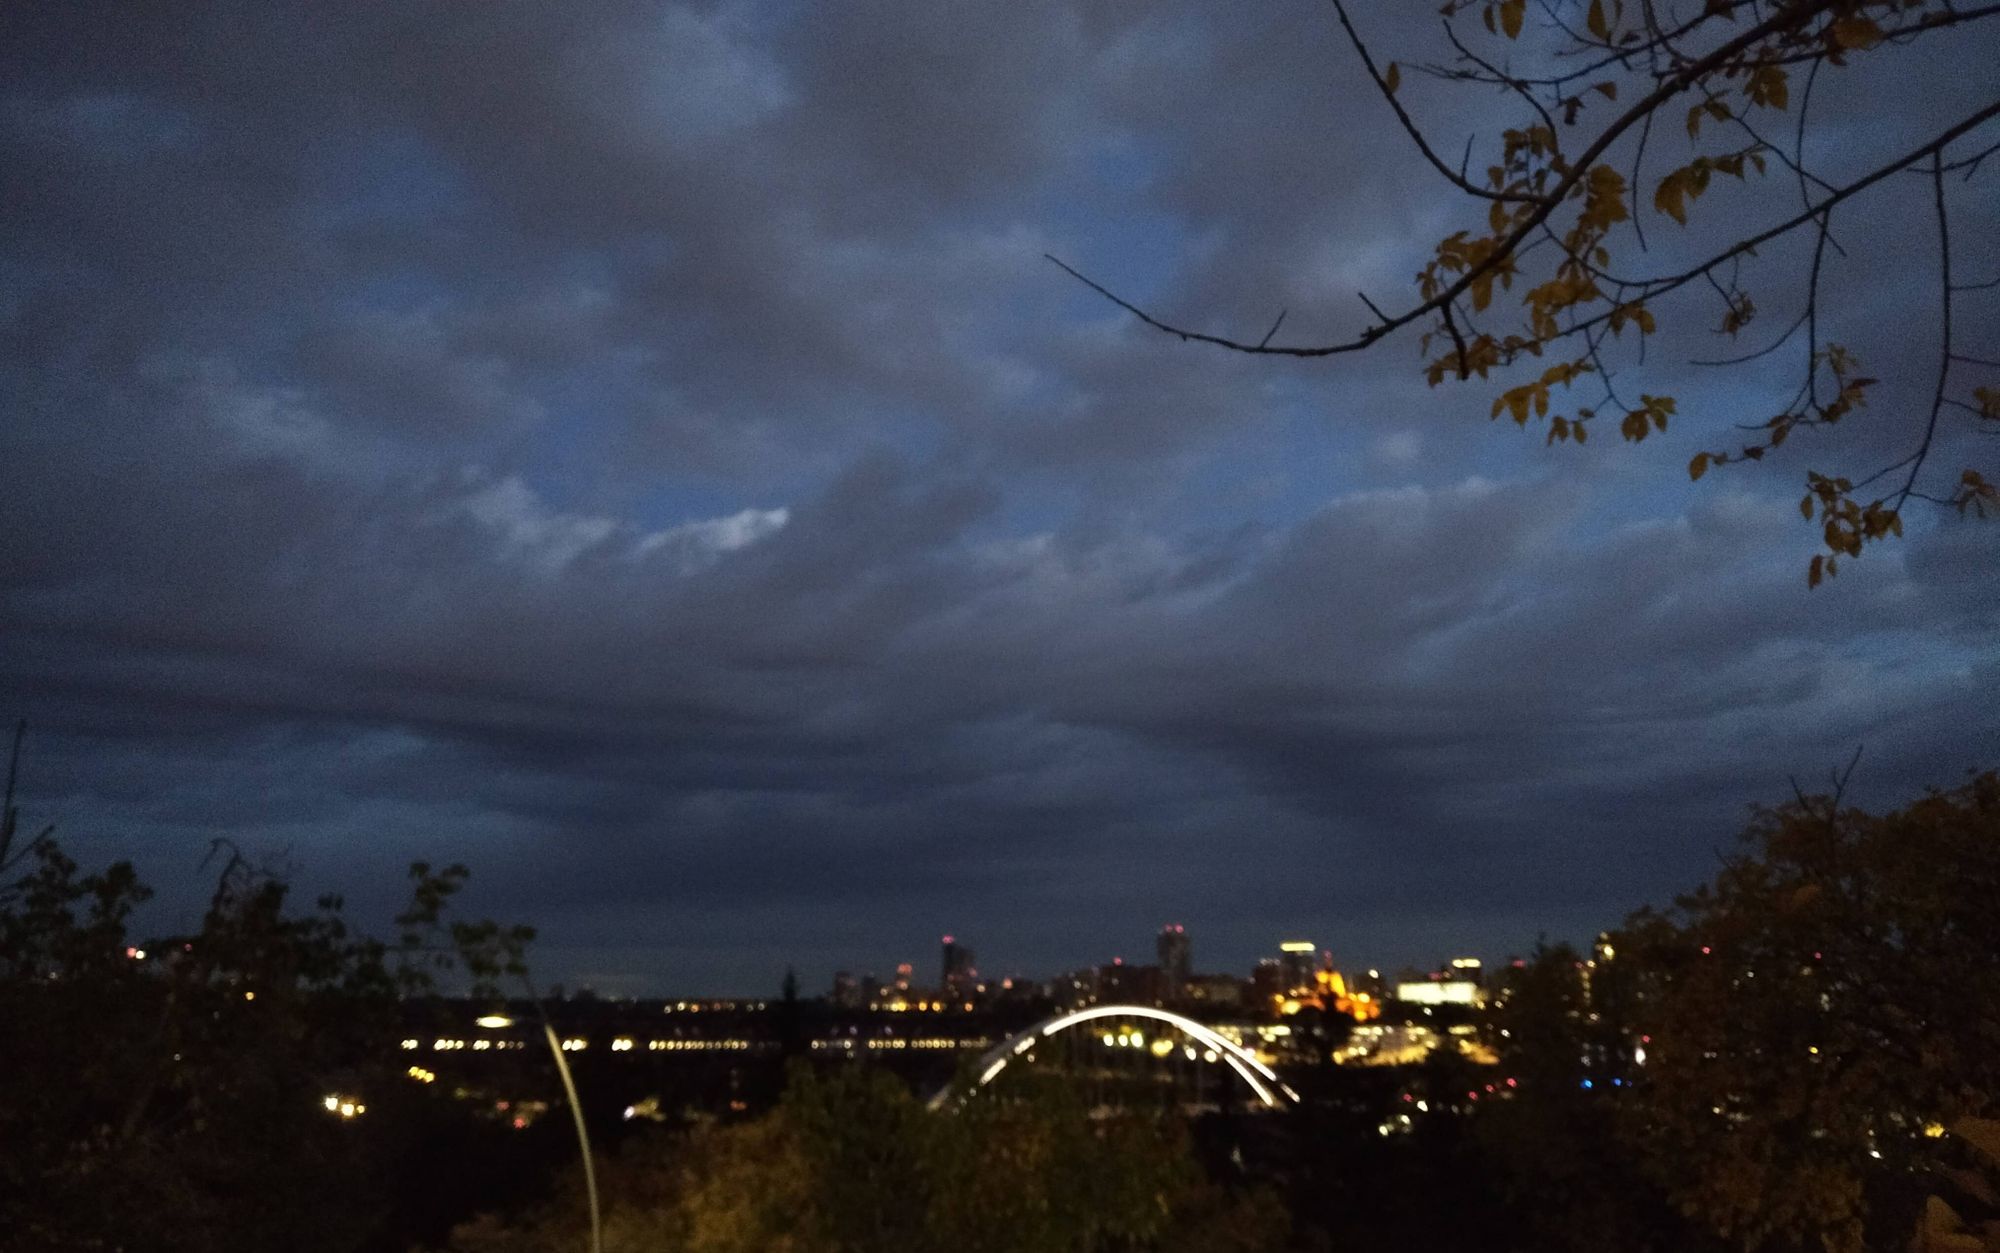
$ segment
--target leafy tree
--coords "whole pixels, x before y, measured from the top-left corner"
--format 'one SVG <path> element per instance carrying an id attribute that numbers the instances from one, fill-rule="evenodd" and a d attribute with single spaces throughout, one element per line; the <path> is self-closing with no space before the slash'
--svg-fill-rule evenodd
<path id="1" fill-rule="evenodd" d="M 1643 1158 L 1622 1141 L 1619 1117 L 1630 1067 L 1627 1031 L 1628 989 L 1619 986 L 1634 967 L 1631 961 L 1594 962 L 1568 945 L 1542 945 L 1511 975 L 1496 1002 L 1489 1025 L 1506 1087 L 1503 1099 L 1487 1103 L 1474 1123 L 1474 1138 L 1512 1213 L 1530 1236 L 1522 1247 L 1584 1251 L 1605 1248 L 1686 1253 L 1709 1246 L 1672 1207 L 1661 1188 L 1640 1169 Z"/>
<path id="2" fill-rule="evenodd" d="M 520 970 L 528 928 L 444 921 L 443 911 L 466 877 L 463 867 L 412 866 L 413 900 L 394 944 L 355 933 L 331 896 L 307 914 L 287 912 L 287 884 L 227 847 L 200 930 L 190 935 L 130 940 L 131 912 L 150 895 L 128 862 L 86 875 L 45 832 L 13 851 L 16 816 L 9 803 L 0 826 L 0 1225 L 8 1249 L 210 1250 L 219 1248 L 354 1249 L 384 1234 L 400 1151 L 380 1130 L 397 1104 L 416 1099 L 382 1044 L 395 1036 L 399 996 L 428 989 L 442 968 L 462 969 L 478 984 Z M 321 1106 L 328 1093 L 377 1107 L 375 1117 L 344 1120 Z"/>
<path id="3" fill-rule="evenodd" d="M 892 1075 L 866 1066 L 822 1076 L 799 1066 L 780 1106 L 758 1120 L 698 1128 L 691 1137 L 629 1145 L 620 1160 L 607 1164 L 605 1246 L 612 1253 L 669 1248 L 694 1253 L 861 1253 L 887 1249 L 950 1249 L 973 1253 L 1052 1253 L 1179 1248 L 1246 1253 L 1281 1248 L 1288 1223 L 1266 1198 L 1228 1193 L 1204 1179 L 1180 1127 L 1156 1120 L 1094 1122 L 1075 1097 L 1059 1087 L 1017 1087 L 1008 1099 L 989 1094 L 954 1113 L 930 1112 Z M 565 1194 L 523 1223 L 484 1218 L 457 1231 L 451 1247 L 459 1253 L 531 1253 L 573 1246 L 583 1228 L 577 1196 Z"/>
<path id="4" fill-rule="evenodd" d="M 1443 63 L 1403 66 L 1377 58 L 1339 0 L 1332 8 L 1360 63 L 1417 153 L 1466 203 L 1468 224 L 1443 238 L 1416 275 L 1414 294 L 1386 310 L 1361 293 L 1362 330 L 1309 345 L 1278 341 L 1284 314 L 1259 340 L 1202 332 L 1135 306 L 1052 256 L 1048 259 L 1151 326 L 1183 339 L 1250 353 L 1316 359 L 1366 350 L 1407 329 L 1420 333 L 1426 380 L 1499 382 L 1490 410 L 1523 426 L 1545 418 L 1549 442 L 1585 442 L 1604 418 L 1633 443 L 1665 429 L 1679 404 L 1657 384 L 1636 389 L 1614 378 L 1674 318 L 1740 343 L 1695 363 L 1769 373 L 1771 360 L 1792 361 L 1797 389 L 1780 410 L 1736 415 L 1749 439 L 1694 455 L 1688 474 L 1776 453 L 1795 432 L 1821 433 L 1860 413 L 1877 383 L 1860 361 L 1891 355 L 1885 345 L 1832 342 L 1827 323 L 1864 302 L 1863 275 L 1838 263 L 1866 245 L 1902 249 L 1904 231 L 1883 240 L 1836 227 L 1858 194 L 1906 192 L 1905 221 L 1929 226 L 1937 276 L 1937 363 L 1928 401 L 1902 416 L 1902 456 L 1842 473 L 1805 472 L 1801 513 L 1819 524 L 1824 547 L 1808 564 L 1812 585 L 1885 536 L 1902 534 L 1904 508 L 1916 499 L 1982 515 L 2000 503 L 2000 489 L 1972 465 L 1925 476 L 1943 424 L 2000 432 L 2000 365 L 1964 336 L 1992 311 L 1976 303 L 2000 276 L 1967 276 L 1954 252 L 1953 213 L 1995 146 L 1992 122 L 2000 113 L 1991 74 L 1935 85 L 1951 99 L 1924 102 L 1873 63 L 1891 48 L 1977 40 L 2000 14 L 2000 5 L 1912 0 L 1540 0 L 1449 0 L 1441 7 Z M 1404 69 L 1450 90 L 1500 96 L 1515 116 L 1484 163 L 1425 133 L 1405 103 Z M 1875 122 L 1822 133 L 1830 96 L 1837 112 Z M 1766 308 L 1781 308 L 1782 331 L 1757 341 Z M 1742 184 L 1743 195 L 1704 197 L 1726 184 Z M 1909 328 L 1874 326 L 1890 338 Z"/>
<path id="5" fill-rule="evenodd" d="M 1741 853 L 1729 859 L 1714 880 L 1665 913 L 1640 912 L 1619 938 L 1619 955 L 1643 982 L 1634 1011 L 1651 1044 L 1624 1135 L 1684 1210 L 1742 1247 L 1822 1246 L 1834 1252 L 1905 1239 L 1921 1184 L 1952 1152 L 1950 1128 L 1969 1118 L 1991 1118 L 2000 1100 L 2000 914 L 2000 776 L 1987 772 L 1956 790 L 1932 793 L 1904 809 L 1878 816 L 1840 805 L 1840 791 L 1757 812 Z"/>

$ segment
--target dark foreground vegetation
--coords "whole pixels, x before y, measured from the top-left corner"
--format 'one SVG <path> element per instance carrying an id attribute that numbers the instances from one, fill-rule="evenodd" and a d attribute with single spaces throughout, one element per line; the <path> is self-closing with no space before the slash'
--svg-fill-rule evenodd
<path id="1" fill-rule="evenodd" d="M 1296 1076 L 1310 1099 L 1298 1110 L 1267 1116 L 1102 1115 L 1057 1083 L 1002 1088 L 951 1113 L 930 1113 L 901 1079 L 865 1063 L 768 1060 L 744 1091 L 718 1115 L 666 1108 L 597 1128 L 606 1250 L 1022 1250 L 1822 1250 L 2000 1247 L 1995 1091 L 2000 1091 L 2000 778 L 1990 773 L 1880 816 L 1807 795 L 1758 815 L 1713 880 L 1666 911 L 1641 911 L 1585 951 L 1545 944 L 1510 972 L 1479 1027 L 1499 1066 L 1441 1053 L 1402 1071 Z M 389 1047 L 410 1004 L 443 975 L 484 994 L 524 988 L 526 929 L 447 919 L 463 870 L 414 867 L 412 902 L 387 940 L 356 933 L 333 899 L 296 912 L 281 880 L 221 848 L 208 912 L 194 934 L 136 939 L 129 923 L 148 893 L 128 864 L 84 871 L 47 834 L 27 837 L 9 809 L 0 858 L 0 1246 L 9 1250 L 451 1250 L 490 1253 L 589 1248 L 589 1218 L 573 1135 L 563 1115 L 518 1130 L 407 1074 L 409 1057 Z M 345 1117 L 327 1101 L 364 1103 L 366 1116 Z"/>

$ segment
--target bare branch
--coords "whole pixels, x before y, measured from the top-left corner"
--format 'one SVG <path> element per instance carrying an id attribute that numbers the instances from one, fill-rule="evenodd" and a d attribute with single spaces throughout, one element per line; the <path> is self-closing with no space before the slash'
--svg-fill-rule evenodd
<path id="1" fill-rule="evenodd" d="M 1282 310 L 1269 330 L 1260 342 L 1259 348 L 1266 346 L 1283 323 L 1288 310 Z"/>
<path id="2" fill-rule="evenodd" d="M 1341 0 L 1332 0 L 1338 20 L 1382 96 L 1389 104 L 1403 128 L 1430 164 L 1462 191 L 1474 196 L 1490 200 L 1512 202 L 1536 202 L 1540 198 L 1530 195 L 1485 189 L 1467 179 L 1462 172 L 1454 172 L 1435 152 L 1404 108 L 1387 80 L 1378 69 L 1368 48 L 1350 21 Z"/>
<path id="3" fill-rule="evenodd" d="M 1940 359 L 1933 401 L 1921 441 L 1914 455 L 1904 483 L 1891 508 L 1899 508 L 1910 496 L 1931 448 L 1953 360 L 1951 260 L 1948 212 L 1944 195 L 1944 160 L 1941 146 L 1933 163 L 1932 180 L 1939 242 L 1941 307 L 1940 342 Z"/>
<path id="4" fill-rule="evenodd" d="M 1516 252 L 1585 176 L 1598 159 L 1626 132 L 1666 101 L 1732 58 L 1777 31 L 1800 26 L 1833 6 L 1837 0 L 1808 0 L 1750 28 L 1668 77 L 1604 129 L 1533 210 L 1480 262 L 1470 266 L 1434 296 L 1348 340 L 1314 346 L 1276 348 L 1197 331 L 1164 322 L 1088 278 L 1053 256 L 1047 258 L 1107 299 L 1157 329 L 1190 342 L 1202 342 L 1246 353 L 1315 358 L 1359 351 L 1425 315 L 1438 312 Z M 1795 221 L 1756 240 L 1760 243 L 1799 224 Z M 1997 104 L 1971 121 L 1973 126 L 2000 110 Z M 1711 263 L 1716 264 L 1755 245 L 1746 244 Z M 1916 160 L 1939 145 L 1932 143 L 1909 160 Z M 1904 161 L 1882 171 L 1884 175 L 1910 162 Z M 1705 267 L 1699 267 L 1685 277 L 1697 277 Z M 1949 138 L 1970 127 L 1963 124 Z M 1861 187 L 1876 180 L 1872 175 Z"/>

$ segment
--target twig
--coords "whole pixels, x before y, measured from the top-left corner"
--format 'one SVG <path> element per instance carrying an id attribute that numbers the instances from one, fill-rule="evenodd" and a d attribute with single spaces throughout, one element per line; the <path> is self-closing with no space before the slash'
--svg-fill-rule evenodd
<path id="1" fill-rule="evenodd" d="M 1288 311 L 1282 309 L 1270 329 L 1259 343 L 1259 349 L 1266 346 L 1282 324 Z"/>

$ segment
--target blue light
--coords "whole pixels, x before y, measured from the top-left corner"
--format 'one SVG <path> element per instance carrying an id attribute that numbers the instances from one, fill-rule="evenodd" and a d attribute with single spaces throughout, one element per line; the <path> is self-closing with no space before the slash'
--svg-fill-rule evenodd
<path id="1" fill-rule="evenodd" d="M 1580 1086 L 1584 1089 L 1593 1089 L 1593 1081 L 1589 1079 L 1583 1079 Z"/>

